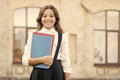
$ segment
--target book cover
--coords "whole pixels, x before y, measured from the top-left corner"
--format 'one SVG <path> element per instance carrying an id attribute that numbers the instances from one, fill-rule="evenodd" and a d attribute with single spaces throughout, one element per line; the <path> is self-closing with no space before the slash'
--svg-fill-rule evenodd
<path id="1" fill-rule="evenodd" d="M 44 56 L 51 55 L 53 46 L 54 39 L 54 35 L 48 34 L 43 33 L 33 32 L 32 39 L 31 55 L 32 58 L 43 57 Z M 37 64 L 39 65 L 35 65 L 35 67 L 40 68 L 48 69 L 50 67 L 44 64 Z"/>

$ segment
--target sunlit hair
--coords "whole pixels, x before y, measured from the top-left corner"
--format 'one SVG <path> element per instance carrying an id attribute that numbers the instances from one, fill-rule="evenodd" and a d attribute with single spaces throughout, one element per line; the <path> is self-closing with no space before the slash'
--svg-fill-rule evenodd
<path id="1" fill-rule="evenodd" d="M 36 21 L 37 21 L 37 30 L 41 30 L 43 26 L 42 21 L 41 23 L 41 19 L 43 15 L 43 13 L 44 13 L 46 9 L 51 9 L 53 12 L 56 19 L 56 21 L 54 25 L 55 30 L 60 33 L 63 33 L 63 31 L 60 25 L 60 19 L 57 9 L 52 5 L 46 5 L 45 7 L 41 8 L 40 13 L 39 11 L 39 15 Z"/>

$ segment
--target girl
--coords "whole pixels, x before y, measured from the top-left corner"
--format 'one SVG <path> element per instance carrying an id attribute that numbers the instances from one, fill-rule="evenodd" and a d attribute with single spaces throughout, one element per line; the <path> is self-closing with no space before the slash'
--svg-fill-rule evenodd
<path id="1" fill-rule="evenodd" d="M 28 38 L 27 44 L 26 44 L 24 53 L 22 57 L 22 61 L 23 65 L 29 66 L 27 65 L 29 65 L 33 66 L 37 64 L 41 64 L 39 63 L 45 64 L 51 67 L 48 69 L 44 69 L 33 67 L 33 68 L 32 72 L 30 76 L 30 80 L 70 80 L 71 67 L 69 55 L 68 35 L 65 33 L 63 31 L 59 23 L 60 20 L 59 15 L 57 10 L 54 6 L 50 5 L 47 5 L 41 9 L 39 15 L 37 19 L 37 31 L 40 32 L 49 34 L 53 34 L 55 37 L 53 47 L 52 54 L 51 56 L 47 56 L 35 58 L 31 58 L 31 48 L 32 36 L 32 32 Z M 62 38 L 59 50 L 57 49 L 56 49 L 58 45 L 57 44 L 58 40 L 59 36 L 58 38 L 58 33 L 62 34 Z M 56 54 L 58 53 L 57 57 L 56 55 L 56 61 L 55 58 L 55 54 Z"/>

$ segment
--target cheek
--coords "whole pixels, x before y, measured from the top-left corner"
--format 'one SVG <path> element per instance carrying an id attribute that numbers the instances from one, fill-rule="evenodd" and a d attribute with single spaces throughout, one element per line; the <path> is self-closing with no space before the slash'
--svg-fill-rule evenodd
<path id="1" fill-rule="evenodd" d="M 41 22 L 43 25 L 44 21 L 44 20 L 45 19 L 41 18 Z"/>
<path id="2" fill-rule="evenodd" d="M 56 19 L 54 19 L 54 24 L 56 21 Z"/>
<path id="3" fill-rule="evenodd" d="M 45 19 L 41 18 L 41 22 Z"/>

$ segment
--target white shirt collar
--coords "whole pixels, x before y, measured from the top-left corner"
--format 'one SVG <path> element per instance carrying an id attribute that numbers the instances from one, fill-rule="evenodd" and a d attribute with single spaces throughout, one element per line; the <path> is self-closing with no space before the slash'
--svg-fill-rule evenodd
<path id="1" fill-rule="evenodd" d="M 41 32 L 45 33 L 43 32 L 52 33 L 53 33 L 53 34 L 58 32 L 53 28 L 51 29 L 47 29 L 43 27 L 42 28 L 40 31 Z"/>

